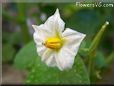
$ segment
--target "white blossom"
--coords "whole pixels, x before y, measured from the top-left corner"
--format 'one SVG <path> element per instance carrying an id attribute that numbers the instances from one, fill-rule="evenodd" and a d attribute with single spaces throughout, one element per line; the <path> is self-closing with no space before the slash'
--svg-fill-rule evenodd
<path id="1" fill-rule="evenodd" d="M 82 33 L 76 31 L 69 28 L 66 28 L 65 30 L 65 24 L 63 20 L 61 19 L 58 8 L 55 13 L 55 14 L 48 18 L 46 22 L 45 23 L 38 26 L 36 25 L 32 25 L 35 31 L 33 35 L 34 41 L 35 41 L 38 55 L 42 58 L 40 59 L 47 64 L 47 66 L 51 67 L 55 67 L 55 66 L 59 68 L 62 71 L 66 69 L 68 69 L 72 68 L 72 66 L 74 62 L 75 57 L 79 49 L 79 47 L 82 41 L 86 35 Z"/>

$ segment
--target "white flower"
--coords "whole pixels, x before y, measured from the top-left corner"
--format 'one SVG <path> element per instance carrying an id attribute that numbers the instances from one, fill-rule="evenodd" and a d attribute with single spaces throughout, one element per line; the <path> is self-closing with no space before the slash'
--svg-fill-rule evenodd
<path id="1" fill-rule="evenodd" d="M 48 18 L 46 22 L 45 23 L 38 26 L 36 25 L 32 25 L 35 31 L 33 35 L 35 43 L 36 43 L 37 51 L 38 55 L 40 56 L 42 61 L 46 63 L 48 66 L 53 67 L 57 66 L 61 71 L 65 70 L 66 69 L 72 68 L 72 66 L 74 62 L 75 57 L 78 51 L 80 45 L 82 41 L 86 35 L 79 32 L 73 30 L 69 28 L 67 28 L 64 30 L 65 23 L 64 22 L 60 17 L 59 10 L 57 9 L 55 13 L 55 14 Z"/>

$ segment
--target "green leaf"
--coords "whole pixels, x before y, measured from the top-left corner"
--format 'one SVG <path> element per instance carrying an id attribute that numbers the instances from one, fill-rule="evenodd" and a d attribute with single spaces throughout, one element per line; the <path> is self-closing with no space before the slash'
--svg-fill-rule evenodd
<path id="1" fill-rule="evenodd" d="M 27 79 L 26 83 L 35 84 L 89 84 L 89 77 L 83 62 L 81 58 L 78 56 L 77 58 L 76 56 L 75 63 L 76 64 L 74 64 L 72 69 L 63 71 L 61 71 L 57 68 L 52 68 L 47 66 L 42 62 L 41 62 L 40 58 L 37 58 L 36 63 L 33 67 L 29 74 L 28 78 Z"/>
<path id="2" fill-rule="evenodd" d="M 20 69 L 26 69 L 24 68 L 28 69 L 26 68 L 31 68 L 32 64 L 33 65 L 35 58 L 39 57 L 38 56 L 36 52 L 36 50 L 34 42 L 31 42 L 28 44 L 19 51 L 16 56 L 14 62 L 14 66 Z"/>

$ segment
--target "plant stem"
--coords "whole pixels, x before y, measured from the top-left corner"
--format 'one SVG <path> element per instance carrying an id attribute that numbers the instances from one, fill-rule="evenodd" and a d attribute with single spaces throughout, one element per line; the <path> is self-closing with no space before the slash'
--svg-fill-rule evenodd
<path id="1" fill-rule="evenodd" d="M 100 30 L 96 35 L 91 44 L 88 52 L 88 61 L 89 59 L 88 66 L 88 70 L 90 75 L 90 79 L 92 82 L 92 78 L 94 77 L 92 77 L 94 74 L 94 60 L 96 56 L 96 50 L 97 48 L 100 43 L 102 37 L 105 31 L 107 26 L 107 25 L 110 23 L 106 21 L 104 25 L 102 26 Z"/>
<path id="2" fill-rule="evenodd" d="M 105 23 L 101 28 L 99 32 L 98 32 L 93 40 L 91 46 L 90 44 L 89 53 L 90 54 L 97 49 L 98 46 L 103 35 L 106 29 L 107 25 L 109 25 L 109 22 L 106 21 Z"/>
<path id="3" fill-rule="evenodd" d="M 112 51 L 110 55 L 107 57 L 106 62 L 108 64 L 112 64 L 110 63 L 114 62 L 114 51 Z"/>

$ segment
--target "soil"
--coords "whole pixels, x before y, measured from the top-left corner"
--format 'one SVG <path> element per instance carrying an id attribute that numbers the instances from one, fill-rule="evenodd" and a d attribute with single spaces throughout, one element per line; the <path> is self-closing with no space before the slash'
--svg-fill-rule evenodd
<path id="1" fill-rule="evenodd" d="M 2 65 L 2 84 L 23 84 L 27 74 L 26 75 L 26 71 L 21 71 L 12 67 L 11 65 L 5 64 L 6 65 Z"/>

